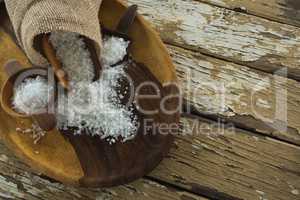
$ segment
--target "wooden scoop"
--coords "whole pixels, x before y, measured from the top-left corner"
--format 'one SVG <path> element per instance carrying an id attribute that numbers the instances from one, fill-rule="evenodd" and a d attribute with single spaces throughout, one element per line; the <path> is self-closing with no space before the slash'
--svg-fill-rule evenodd
<path id="1" fill-rule="evenodd" d="M 4 110 L 10 115 L 14 117 L 25 118 L 32 118 L 39 126 L 42 130 L 49 131 L 56 127 L 56 119 L 55 114 L 47 112 L 31 115 L 20 113 L 13 109 L 12 100 L 14 93 L 14 89 L 26 79 L 29 78 L 39 76 L 45 77 L 47 79 L 48 72 L 46 68 L 38 67 L 27 68 L 23 68 L 19 62 L 15 60 L 11 60 L 5 64 L 4 69 L 9 77 L 3 86 L 1 96 L 1 103 Z M 55 95 L 51 95 L 50 98 L 49 108 L 53 108 L 54 104 Z M 55 81 L 53 87 L 55 90 Z"/>
<path id="2" fill-rule="evenodd" d="M 59 82 L 63 88 L 68 89 L 69 85 L 69 79 L 67 73 L 63 70 L 61 62 L 60 62 L 56 56 L 55 50 L 49 40 L 49 34 L 45 34 L 42 38 L 42 44 L 43 50 L 45 55 L 52 67 L 55 74 L 58 79 Z"/>
<path id="3" fill-rule="evenodd" d="M 46 57 L 51 65 L 56 76 L 61 86 L 66 89 L 69 89 L 69 78 L 67 72 L 63 70 L 62 64 L 59 60 L 56 55 L 55 49 L 49 40 L 50 34 L 44 34 L 42 38 L 42 45 L 43 51 Z M 94 81 L 98 80 L 101 74 L 102 68 L 98 55 L 97 56 L 95 45 L 93 41 L 83 36 L 82 36 L 89 52 L 90 52 L 91 58 L 93 63 L 95 76 L 94 77 Z"/>
<path id="4" fill-rule="evenodd" d="M 133 5 L 129 7 L 128 7 L 121 19 L 119 21 L 117 25 L 115 30 L 111 30 L 104 27 L 106 26 L 102 26 L 103 35 L 108 35 L 122 38 L 128 41 L 131 41 L 131 39 L 128 34 L 129 30 L 135 19 L 136 18 L 138 6 L 137 5 Z"/>
<path id="5" fill-rule="evenodd" d="M 111 30 L 106 28 L 102 24 L 102 34 L 104 35 L 108 35 L 116 37 L 122 38 L 126 41 L 132 42 L 132 40 L 129 36 L 128 33 L 130 28 L 134 22 L 135 19 L 137 15 L 137 11 L 138 7 L 137 5 L 133 5 L 129 7 L 128 8 L 123 15 L 119 21 L 117 25 L 115 30 Z M 129 46 L 127 49 L 127 56 L 122 60 L 121 60 L 111 66 L 116 66 L 127 60 L 128 60 Z"/>

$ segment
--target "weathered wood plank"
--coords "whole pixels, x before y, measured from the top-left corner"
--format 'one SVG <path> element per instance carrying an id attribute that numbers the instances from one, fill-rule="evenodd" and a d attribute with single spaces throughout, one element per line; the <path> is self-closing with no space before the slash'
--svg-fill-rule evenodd
<path id="1" fill-rule="evenodd" d="M 268 72 L 273 72 L 284 67 L 288 68 L 290 77 L 300 79 L 300 70 L 299 66 L 300 62 L 300 29 L 296 27 L 275 22 L 249 15 L 210 5 L 192 0 L 167 0 L 163 1 L 141 0 L 129 0 L 129 3 L 134 3 L 139 5 L 139 12 L 154 24 L 165 42 L 186 48 L 202 52 L 238 63 L 247 65 Z"/>
<path id="2" fill-rule="evenodd" d="M 153 200 L 151 199 L 172 200 L 174 199 L 179 200 L 207 200 L 207 199 L 190 193 L 174 189 L 174 188 L 167 187 L 152 181 L 144 179 L 139 180 L 131 184 L 126 185 L 109 189 L 90 189 L 78 188 L 66 186 L 56 182 L 51 181 L 46 178 L 30 172 L 30 168 L 21 162 L 0 142 L 0 199 L 45 200 L 101 200 L 120 199 L 124 200 L 139 199 Z"/>
<path id="3" fill-rule="evenodd" d="M 230 127 L 227 129 L 223 130 L 222 126 L 205 122 L 203 119 L 196 119 L 182 118 L 183 127 L 185 127 L 182 136 L 178 136 L 176 146 L 171 152 L 169 157 L 163 161 L 161 165 L 151 175 L 151 176 L 185 188 L 197 193 L 202 193 L 211 194 L 210 198 L 223 199 L 243 199 L 248 200 L 258 199 L 287 200 L 285 199 L 294 200 L 299 199 L 300 185 L 300 147 L 287 144 L 265 137 Z"/>
<path id="4" fill-rule="evenodd" d="M 217 199 L 270 199 L 295 200 L 299 198 L 300 182 L 300 148 L 265 137 L 230 127 L 225 130 L 218 126 L 203 119 L 181 118 L 184 130 L 182 135 L 177 137 L 176 144 L 169 156 L 162 163 L 149 177 L 181 187 L 194 193 L 202 194 Z M 87 189 L 68 187 L 48 180 L 40 176 L 31 173 L 29 168 L 12 155 L 2 143 L 0 143 L 0 196 L 5 197 L 13 197 L 17 199 L 138 199 L 204 199 L 189 193 L 172 189 L 148 180 L 143 179 L 128 185 L 110 189 Z"/>
<path id="5" fill-rule="evenodd" d="M 257 70 L 216 59 L 205 56 L 199 53 L 189 51 L 171 46 L 168 46 L 177 70 L 177 74 L 180 80 L 182 91 L 187 102 L 191 105 L 199 112 L 205 114 L 211 114 L 216 116 L 236 123 L 259 132 L 275 136 L 282 139 L 296 144 L 300 144 L 300 83 L 294 80 L 270 74 Z"/>
<path id="6" fill-rule="evenodd" d="M 296 0 L 267 0 L 259 1 L 239 0 L 197 0 L 198 1 L 205 2 L 214 5 L 234 10 L 241 12 L 244 12 L 276 21 L 297 26 L 300 26 L 300 2 Z"/>

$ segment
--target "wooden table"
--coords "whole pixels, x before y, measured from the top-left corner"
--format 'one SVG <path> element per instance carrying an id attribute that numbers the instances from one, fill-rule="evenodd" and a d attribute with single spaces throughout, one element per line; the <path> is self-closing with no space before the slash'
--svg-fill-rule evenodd
<path id="1" fill-rule="evenodd" d="M 300 48 L 300 3 L 296 0 L 259 0 L 255 1 L 243 0 L 129 0 L 129 4 L 138 4 L 140 13 L 153 24 L 168 47 L 175 63 L 185 99 L 186 113 L 182 115 L 183 134 L 176 137 L 176 142 L 169 155 L 156 170 L 142 179 L 131 184 L 109 189 L 87 189 L 64 186 L 40 174 L 33 173 L 29 167 L 21 162 L 0 142 L 0 199 L 18 199 L 35 200 L 48 199 L 77 200 L 136 199 L 156 199 L 205 200 L 210 199 L 287 200 L 300 199 Z M 0 33 L 0 45 L 7 45 L 2 43 Z"/>

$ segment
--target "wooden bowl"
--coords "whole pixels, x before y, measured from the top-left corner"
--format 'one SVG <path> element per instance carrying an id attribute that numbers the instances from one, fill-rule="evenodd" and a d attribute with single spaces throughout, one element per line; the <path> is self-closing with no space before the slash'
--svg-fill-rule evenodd
<path id="1" fill-rule="evenodd" d="M 123 143 L 119 142 L 111 145 L 97 137 L 91 137 L 87 135 L 73 135 L 72 130 L 64 131 L 53 130 L 40 140 L 38 144 L 34 145 L 29 135 L 20 134 L 16 134 L 16 128 L 25 128 L 31 125 L 32 121 L 13 117 L 3 112 L 0 112 L 0 119 L 5 122 L 1 126 L 1 133 L 5 141 L 16 154 L 24 160 L 34 169 L 52 178 L 67 184 L 76 185 L 87 187 L 104 187 L 117 185 L 127 183 L 145 175 L 154 169 L 166 155 L 171 147 L 174 138 L 172 134 L 150 134 L 154 129 L 148 131 L 144 130 L 145 126 L 141 126 L 136 137 L 132 140 Z M 134 80 L 135 86 L 146 81 L 152 81 L 160 85 L 162 97 L 179 94 L 178 88 L 164 85 L 170 82 L 177 82 L 176 73 L 170 57 L 164 45 L 158 35 L 151 27 L 141 16 L 137 16 L 129 32 L 129 35 L 133 42 L 129 49 L 135 61 L 130 64 L 127 72 Z M 114 30 L 119 20 L 127 8 L 120 0 L 103 0 L 99 15 L 101 24 L 111 30 Z M 137 108 L 136 112 L 139 116 L 140 120 L 148 119 L 158 123 L 164 123 L 168 125 L 174 124 L 179 125 L 179 111 L 170 115 L 165 114 L 160 111 L 156 114 L 142 114 Z M 159 107 L 161 98 L 155 101 L 144 100 L 141 104 L 147 107 Z M 178 107 L 180 103 L 179 99 L 172 99 L 166 103 L 168 108 L 174 108 Z M 146 88 L 144 92 L 154 92 Z"/>

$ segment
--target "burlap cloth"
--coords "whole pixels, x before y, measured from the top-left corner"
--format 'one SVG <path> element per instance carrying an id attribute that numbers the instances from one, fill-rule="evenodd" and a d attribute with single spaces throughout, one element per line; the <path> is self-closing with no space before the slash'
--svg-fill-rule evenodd
<path id="1" fill-rule="evenodd" d="M 37 45 L 35 44 L 37 36 L 41 34 L 59 30 L 64 31 L 76 32 L 95 41 L 99 52 L 102 44 L 100 26 L 98 15 L 102 0 L 5 0 L 6 6 L 11 20 L 19 43 L 33 64 L 42 66 L 47 65 L 47 61 L 35 47 Z"/>

